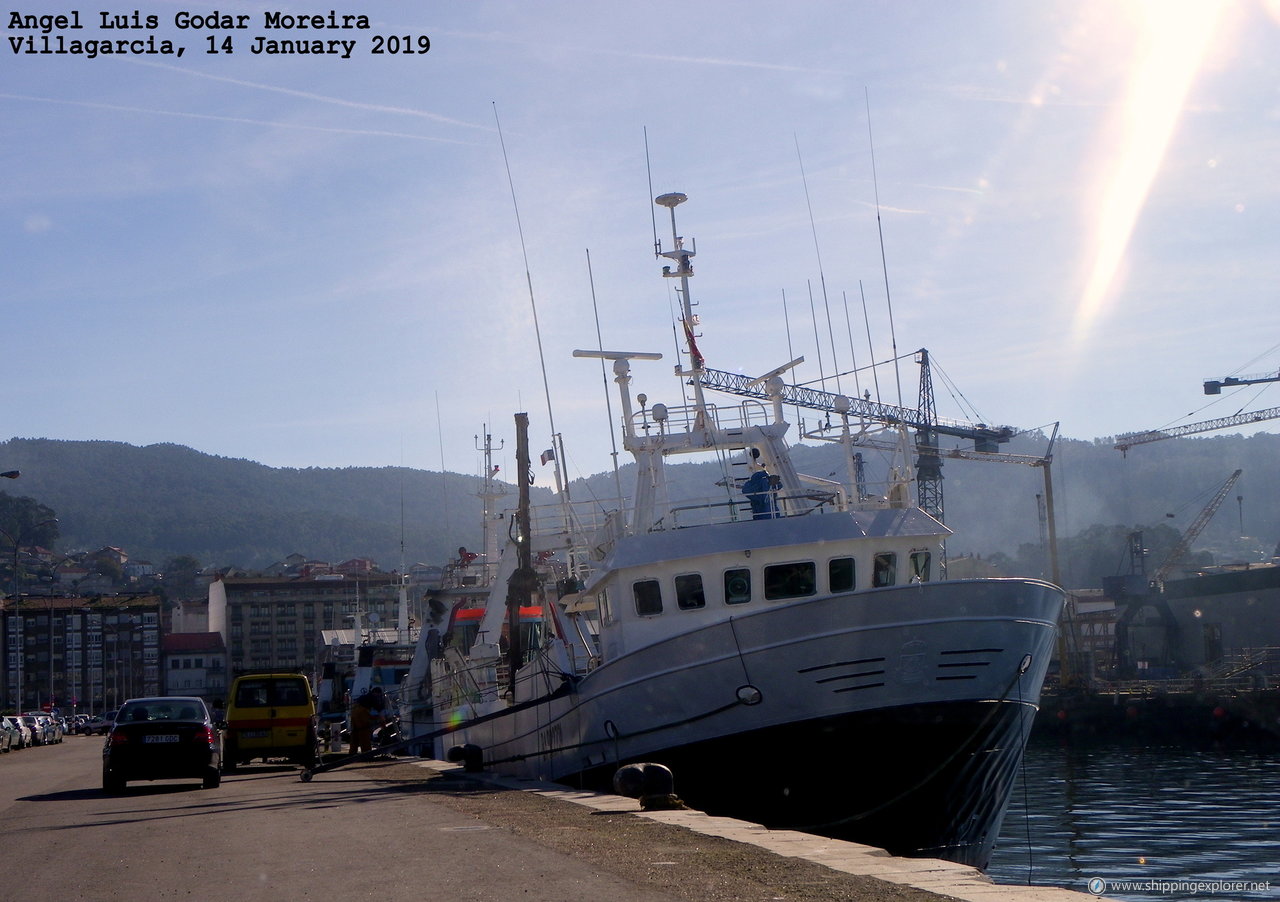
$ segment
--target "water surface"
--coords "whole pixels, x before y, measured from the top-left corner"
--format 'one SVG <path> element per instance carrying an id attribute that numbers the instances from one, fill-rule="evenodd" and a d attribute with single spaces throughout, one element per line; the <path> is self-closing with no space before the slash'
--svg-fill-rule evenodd
<path id="1" fill-rule="evenodd" d="M 1280 899 L 1280 753 L 1270 750 L 1221 749 L 1115 744 L 1066 745 L 1033 736 L 988 874 L 997 882 L 1058 886 L 1086 891 L 1094 877 L 1106 881 L 1104 894 L 1109 898 L 1146 902 L 1188 899 Z M 1123 887 L 1121 883 L 1157 881 L 1155 885 Z M 1271 886 L 1241 886 L 1229 884 L 1267 884 Z"/>

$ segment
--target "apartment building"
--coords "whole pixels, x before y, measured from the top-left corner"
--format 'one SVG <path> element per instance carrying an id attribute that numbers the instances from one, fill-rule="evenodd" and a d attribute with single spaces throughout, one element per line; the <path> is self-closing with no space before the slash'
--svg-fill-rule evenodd
<path id="1" fill-rule="evenodd" d="M 163 667 L 165 690 L 164 694 L 172 696 L 200 696 L 212 705 L 213 701 L 224 700 L 230 680 L 228 673 L 226 647 L 221 633 L 197 632 L 168 633 L 162 637 Z"/>
<path id="2" fill-rule="evenodd" d="M 26 596 L 5 598 L 0 624 L 4 657 L 0 672 L 0 699 L 7 710 L 25 710 L 54 707 L 64 711 L 96 712 L 111 709 L 130 697 L 159 694 L 161 690 L 160 669 L 161 599 L 155 594 L 138 595 L 104 595 L 85 597 Z"/>
<path id="3" fill-rule="evenodd" d="M 225 637 L 229 669 L 299 668 L 311 675 L 318 670 L 321 631 L 396 626 L 401 578 L 398 574 L 316 572 L 304 569 L 300 575 L 259 577 L 224 577 L 213 580 L 209 588 L 208 629 Z"/>

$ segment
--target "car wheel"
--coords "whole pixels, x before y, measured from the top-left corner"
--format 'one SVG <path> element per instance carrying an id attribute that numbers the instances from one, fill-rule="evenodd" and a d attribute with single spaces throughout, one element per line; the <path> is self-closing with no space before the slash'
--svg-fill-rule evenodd
<path id="1" fill-rule="evenodd" d="M 126 781 L 110 773 L 110 771 L 104 770 L 103 775 L 103 790 L 108 793 L 115 794 L 123 792 L 126 787 Z"/>
<path id="2" fill-rule="evenodd" d="M 220 787 L 221 777 L 221 772 L 215 767 L 209 767 L 206 771 L 202 785 L 204 789 L 213 789 Z"/>

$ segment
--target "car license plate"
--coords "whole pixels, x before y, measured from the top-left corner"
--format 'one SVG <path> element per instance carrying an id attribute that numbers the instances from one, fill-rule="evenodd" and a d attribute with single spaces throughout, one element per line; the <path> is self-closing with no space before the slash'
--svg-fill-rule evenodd
<path id="1" fill-rule="evenodd" d="M 240 734 L 245 738 L 255 739 L 264 738 L 268 738 L 270 731 L 265 729 L 260 729 L 258 730 L 245 730 Z"/>
<path id="2" fill-rule="evenodd" d="M 179 736 L 175 734 L 154 734 L 144 736 L 143 743 L 175 743 L 179 741 Z"/>

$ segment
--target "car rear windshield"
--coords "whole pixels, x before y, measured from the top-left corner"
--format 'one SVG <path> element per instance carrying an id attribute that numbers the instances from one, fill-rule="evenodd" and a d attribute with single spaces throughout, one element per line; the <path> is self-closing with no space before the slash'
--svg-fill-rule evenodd
<path id="1" fill-rule="evenodd" d="M 128 704 L 121 709 L 117 717 L 117 723 L 121 724 L 137 722 L 168 721 L 204 721 L 205 713 L 202 705 L 191 700 L 173 701 L 163 701 Z"/>
<path id="2" fill-rule="evenodd" d="M 241 679 L 237 687 L 234 704 L 238 707 L 265 707 L 272 706 L 285 707 L 307 705 L 308 695 L 305 682 L 298 678 L 255 678 L 253 679 Z"/>

